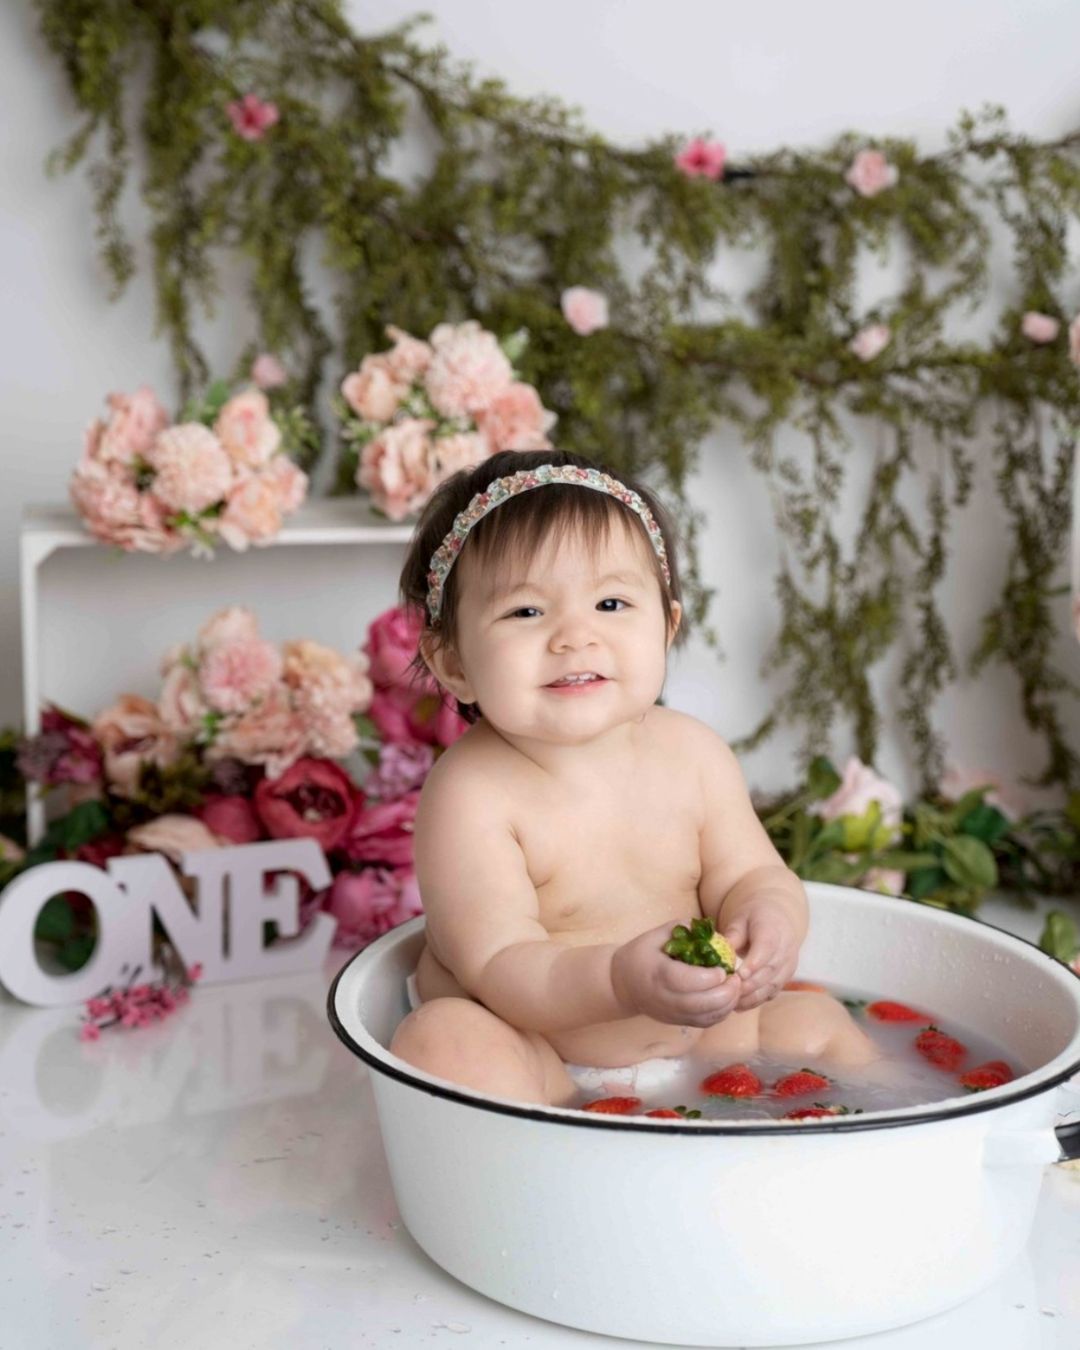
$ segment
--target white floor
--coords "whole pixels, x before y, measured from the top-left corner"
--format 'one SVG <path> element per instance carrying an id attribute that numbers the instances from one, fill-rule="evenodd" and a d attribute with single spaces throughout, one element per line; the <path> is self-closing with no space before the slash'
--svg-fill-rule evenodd
<path id="1" fill-rule="evenodd" d="M 343 957 L 339 953 L 320 975 L 203 989 L 168 1023 L 139 1031 L 108 1031 L 96 1045 L 77 1041 L 78 1009 L 33 1010 L 0 996 L 0 1350 L 249 1350 L 335 1350 L 339 1347 L 568 1347 L 631 1344 L 568 1329 L 503 1308 L 449 1278 L 420 1251 L 400 1222 L 384 1161 L 367 1070 L 335 1039 L 325 1016 L 326 990 Z M 1048 1166 L 1033 1236 L 1024 1258 L 993 1287 L 957 1310 L 907 1329 L 843 1343 L 852 1350 L 952 1350 L 971 1344 L 984 1350 L 1075 1350 L 1080 1343 L 1080 1172 Z M 1037 937 L 1042 917 L 996 901 L 982 917 L 1029 938 Z"/>

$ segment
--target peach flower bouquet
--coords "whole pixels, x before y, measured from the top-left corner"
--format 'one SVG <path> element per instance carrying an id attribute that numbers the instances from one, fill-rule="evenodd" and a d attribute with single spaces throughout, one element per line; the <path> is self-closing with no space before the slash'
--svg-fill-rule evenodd
<path id="1" fill-rule="evenodd" d="M 557 417 L 543 406 L 535 388 L 519 379 L 515 367 L 526 347 L 527 334 L 522 330 L 502 342 L 473 320 L 457 324 L 440 323 L 424 342 L 391 325 L 385 330 L 393 345 L 388 351 L 364 356 L 358 368 L 345 377 L 336 403 L 350 465 L 355 457 L 354 482 L 370 494 L 375 512 L 398 522 L 420 510 L 440 483 L 460 469 L 476 465 L 497 451 L 551 449 L 547 434 Z"/>
<path id="2" fill-rule="evenodd" d="M 200 556 L 211 556 L 219 541 L 236 550 L 269 543 L 307 495 L 308 479 L 286 451 L 310 441 L 310 424 L 301 409 L 273 412 L 266 392 L 254 386 L 230 394 L 228 384 L 219 381 L 173 423 L 151 387 L 144 385 L 131 394 L 113 393 L 108 396 L 109 415 L 94 420 L 86 432 L 83 451 L 70 480 L 70 496 L 86 527 L 97 538 L 122 550 L 167 554 L 187 549 Z"/>

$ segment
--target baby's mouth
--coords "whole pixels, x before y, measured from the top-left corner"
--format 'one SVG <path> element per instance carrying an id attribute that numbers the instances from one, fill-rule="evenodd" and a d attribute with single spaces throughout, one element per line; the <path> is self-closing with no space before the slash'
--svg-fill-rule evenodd
<path id="1" fill-rule="evenodd" d="M 606 682 L 606 678 L 595 672 L 589 672 L 580 676 L 564 677 L 545 686 L 549 688 L 568 688 L 588 686 L 592 686 Z"/>

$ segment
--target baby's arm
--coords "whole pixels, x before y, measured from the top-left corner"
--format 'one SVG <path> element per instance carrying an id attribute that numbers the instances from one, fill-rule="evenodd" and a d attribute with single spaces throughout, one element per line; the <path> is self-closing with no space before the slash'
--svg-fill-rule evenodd
<path id="1" fill-rule="evenodd" d="M 553 943 L 539 919 L 538 897 L 497 787 L 466 763 L 444 759 L 434 766 L 423 785 L 415 822 L 414 851 L 417 876 L 425 910 L 427 940 L 435 956 L 473 997 L 516 1029 L 552 1033 L 630 1016 L 634 1010 L 621 1004 L 612 986 L 611 961 L 618 944 L 596 944 L 574 947 Z"/>
<path id="2" fill-rule="evenodd" d="M 775 996 L 795 971 L 800 947 L 808 931 L 808 905 L 802 882 L 784 863 L 756 815 L 738 760 L 722 738 L 703 724 L 694 740 L 700 753 L 699 770 L 705 815 L 701 836 L 701 879 L 697 890 L 702 910 L 743 956 L 741 996 L 736 1010 L 743 1012 Z"/>

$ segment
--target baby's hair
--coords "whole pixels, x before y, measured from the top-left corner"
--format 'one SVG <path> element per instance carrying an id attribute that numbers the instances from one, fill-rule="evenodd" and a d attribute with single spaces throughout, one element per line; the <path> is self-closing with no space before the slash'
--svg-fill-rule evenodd
<path id="1" fill-rule="evenodd" d="M 576 485 L 553 483 L 509 497 L 477 522 L 469 531 L 459 556 L 469 555 L 478 569 L 493 570 L 504 564 L 523 565 L 552 536 L 558 542 L 576 533 L 592 551 L 606 540 L 616 518 L 642 537 L 660 593 L 668 633 L 674 626 L 673 601 L 682 602 L 673 522 L 654 494 L 631 476 L 576 454 L 559 450 L 531 451 L 504 450 L 474 466 L 460 470 L 440 485 L 423 509 L 411 541 L 399 582 L 401 604 L 422 614 L 422 635 L 429 642 L 456 651 L 460 556 L 445 581 L 438 621 L 432 625 L 427 605 L 429 560 L 448 534 L 458 513 L 498 478 L 546 464 L 600 469 L 639 494 L 654 516 L 664 539 L 671 584 L 666 583 L 660 562 L 637 515 L 612 495 Z M 482 715 L 478 706 L 457 701 L 457 712 L 472 724 Z M 417 679 L 428 671 L 420 652 L 409 666 Z M 674 644 L 679 647 L 687 636 L 685 620 L 675 633 Z"/>

